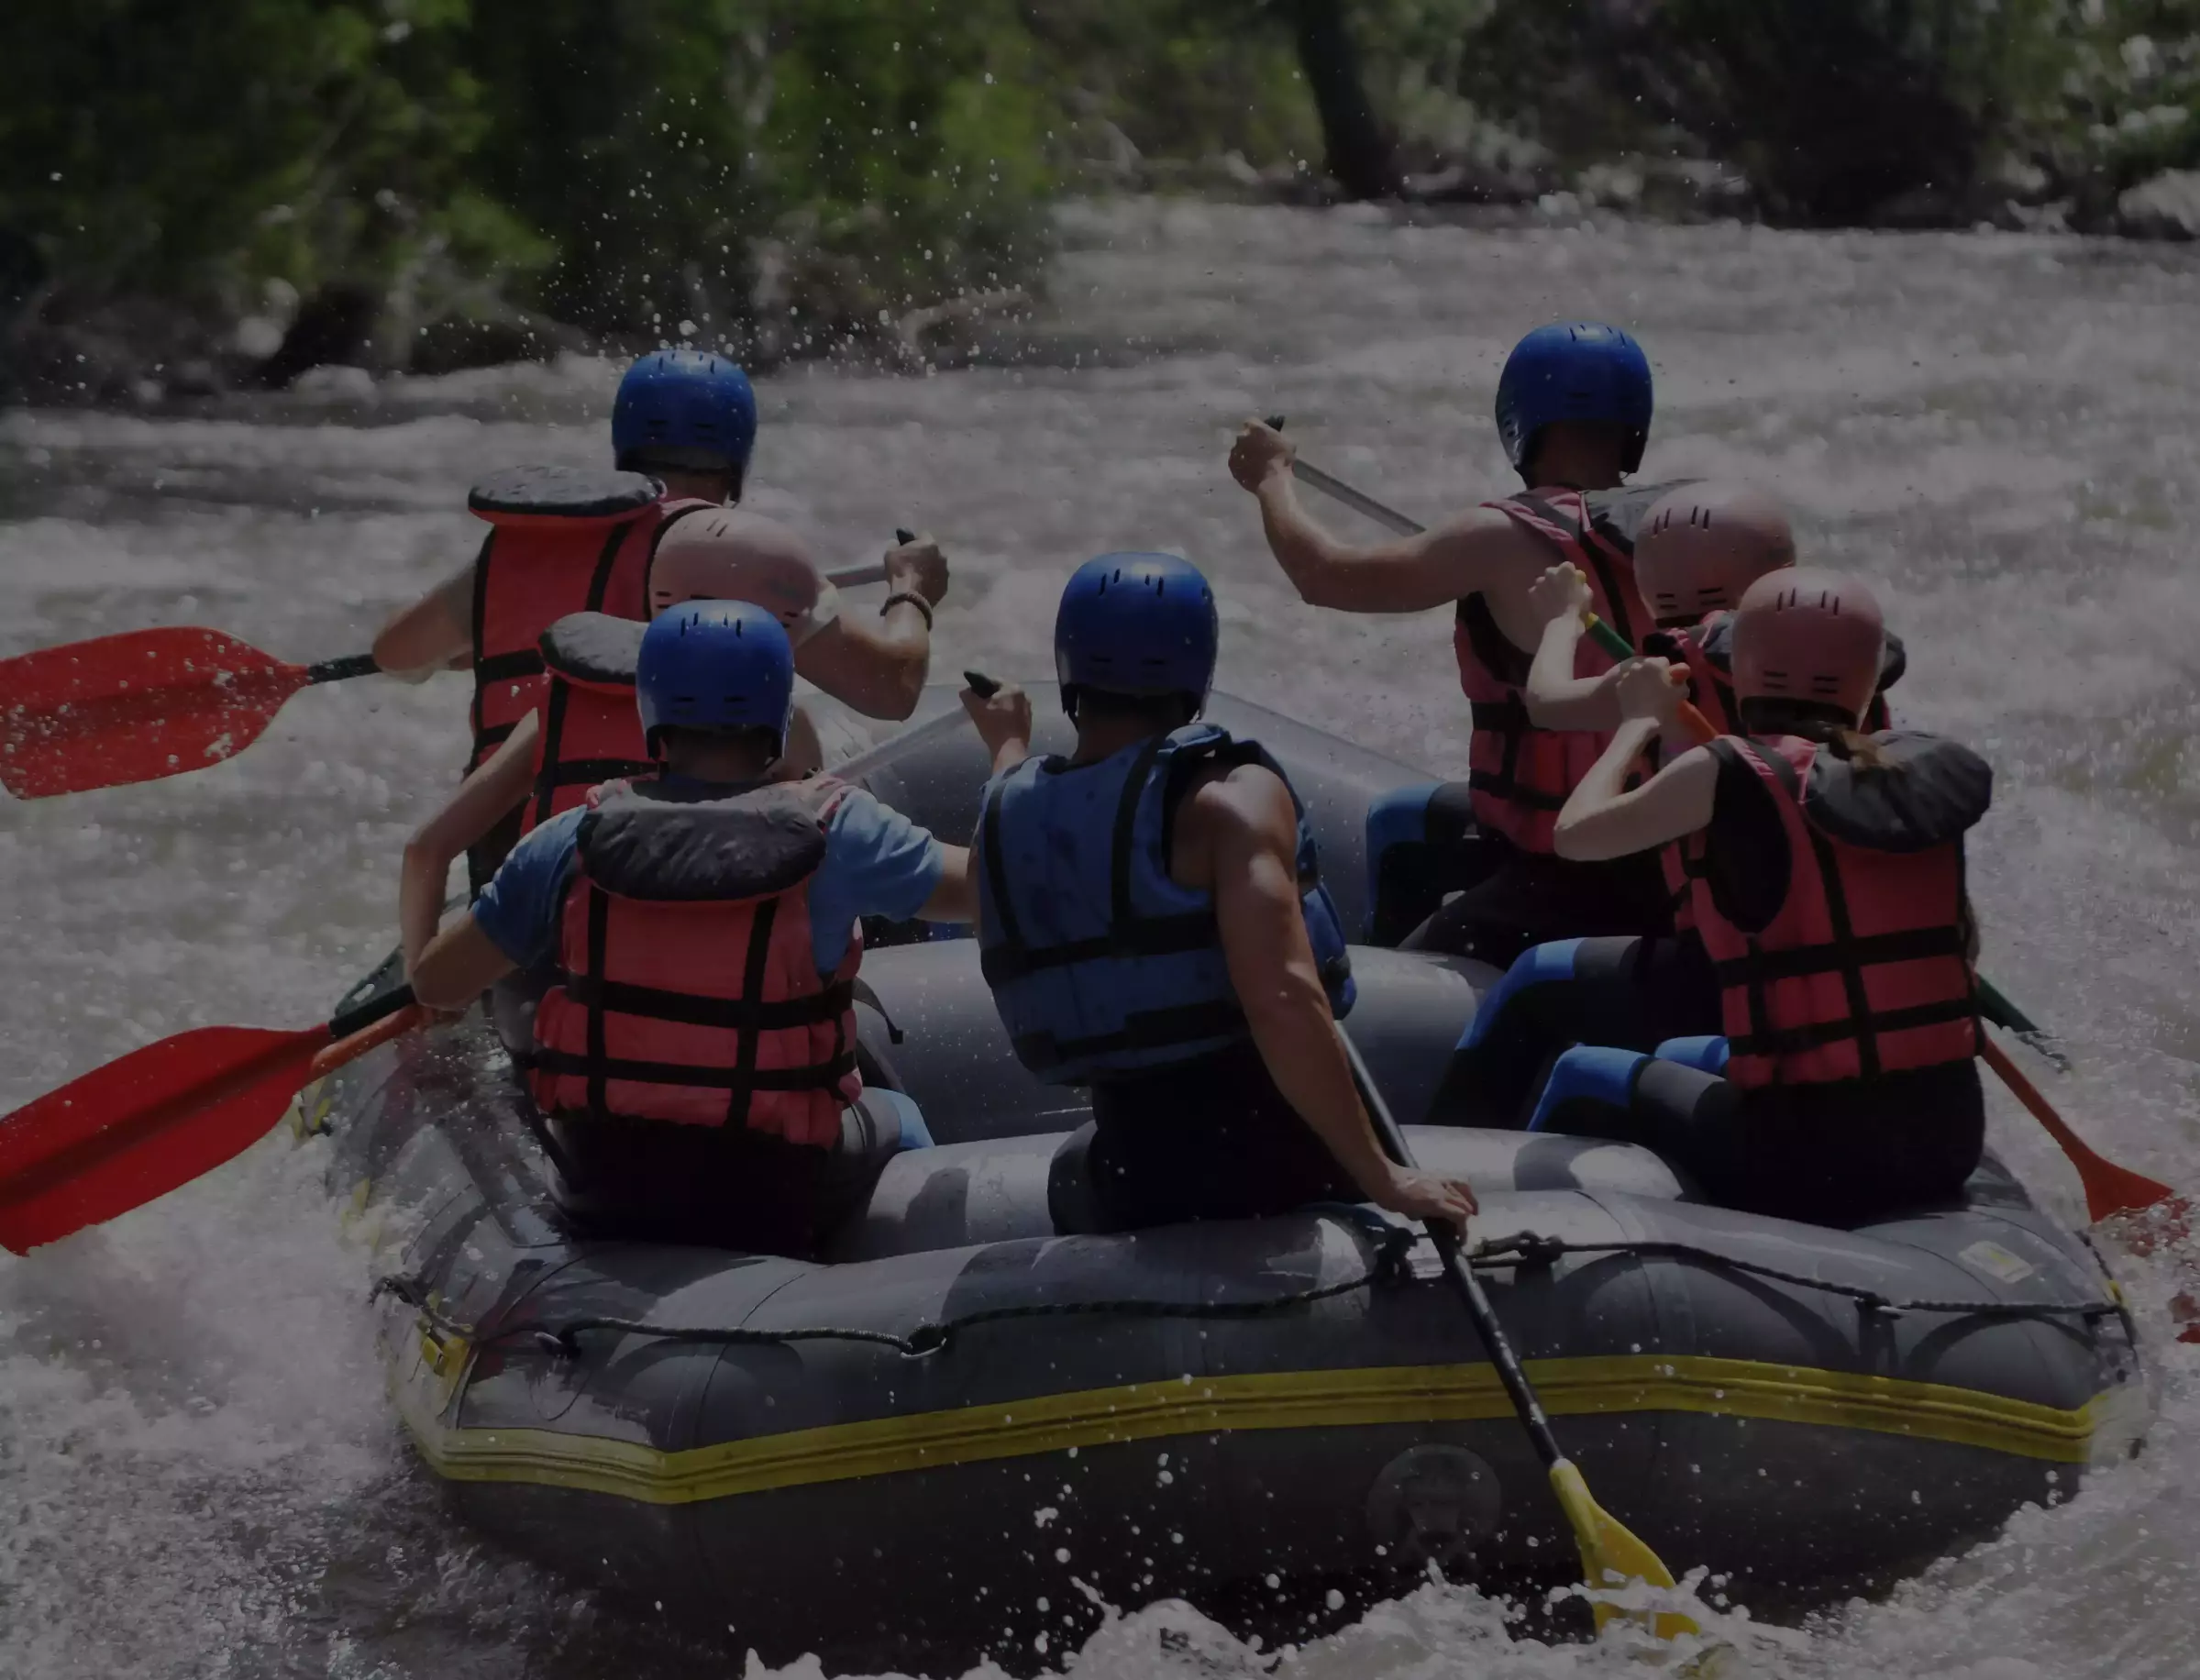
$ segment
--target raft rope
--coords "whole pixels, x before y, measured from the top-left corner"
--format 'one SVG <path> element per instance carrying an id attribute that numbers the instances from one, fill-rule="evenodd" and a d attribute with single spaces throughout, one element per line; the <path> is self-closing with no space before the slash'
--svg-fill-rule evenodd
<path id="1" fill-rule="evenodd" d="M 1323 1300 L 1414 1278 L 1409 1256 L 1419 1241 L 1418 1232 L 1366 1215 L 1352 1221 L 1376 1241 L 1375 1260 L 1364 1272 L 1335 1283 L 1255 1300 L 1199 1302 L 1128 1299 L 1043 1303 L 995 1308 L 916 1326 L 905 1334 L 876 1330 L 825 1326 L 771 1329 L 718 1326 L 674 1326 L 606 1315 L 584 1315 L 557 1324 L 522 1323 L 493 1329 L 462 1323 L 439 1310 L 424 1280 L 403 1275 L 388 1275 L 373 1284 L 370 1301 L 387 1296 L 413 1308 L 433 1330 L 479 1349 L 525 1342 L 554 1357 L 577 1357 L 581 1335 L 597 1332 L 646 1336 L 658 1341 L 726 1346 L 780 1345 L 823 1341 L 877 1345 L 912 1358 L 943 1352 L 962 1332 L 992 1324 L 1043 1319 L 1116 1317 L 1151 1320 L 1240 1321 L 1284 1315 Z M 2112 1300 L 2021 1302 L 2001 1300 L 1895 1299 L 1869 1288 L 1821 1279 L 1677 1242 L 1643 1240 L 1581 1243 L 1525 1232 L 1476 1244 L 1467 1258 L 1483 1270 L 1515 1265 L 1551 1266 L 1561 1255 L 1618 1254 L 1687 1260 L 1851 1299 L 1867 1321 L 1914 1311 L 2018 1319 L 2124 1317 L 2124 1309 Z"/>
<path id="2" fill-rule="evenodd" d="M 1911 1311 L 2009 1318 L 2098 1317 L 2122 1316 L 2125 1309 L 2112 1299 L 2034 1302 L 1956 1299 L 1896 1299 L 1865 1288 L 1822 1279 L 1677 1242 L 1655 1240 L 1631 1240 L 1604 1243 L 1573 1243 L 1523 1232 L 1515 1235 L 1476 1244 L 1470 1256 L 1474 1265 L 1486 1268 L 1512 1263 L 1506 1257 L 1515 1255 L 1525 1264 L 1549 1266 L 1563 1254 L 1624 1254 L 1698 1261 L 1721 1268 L 1850 1299 L 1865 1317 L 1894 1317 Z"/>

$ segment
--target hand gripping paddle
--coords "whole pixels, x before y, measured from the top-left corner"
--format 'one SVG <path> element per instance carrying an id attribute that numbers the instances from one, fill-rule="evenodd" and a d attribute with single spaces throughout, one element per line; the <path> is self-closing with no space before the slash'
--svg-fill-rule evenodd
<path id="1" fill-rule="evenodd" d="M 1459 1294 L 1520 1421 L 1546 1471 L 1554 1494 L 1575 1539 L 1588 1585 L 1600 1592 L 1633 1579 L 1657 1588 L 1673 1589 L 1675 1577 L 1649 1546 L 1596 1502 L 1579 1468 L 1564 1455 L 1541 1401 L 1450 1226 L 1432 1220 L 1425 1228 Z M 1340 1025 L 1336 1032 L 1384 1152 L 1399 1166 L 1413 1166 L 1410 1145 L 1349 1033 Z M 1692 1619 L 1678 1611 L 1659 1611 L 1649 1617 L 1624 1610 L 1598 1596 L 1590 1599 L 1596 1626 L 1601 1630 L 1615 1616 L 1648 1621 L 1658 1638 L 1669 1640 L 1701 1631 Z"/>

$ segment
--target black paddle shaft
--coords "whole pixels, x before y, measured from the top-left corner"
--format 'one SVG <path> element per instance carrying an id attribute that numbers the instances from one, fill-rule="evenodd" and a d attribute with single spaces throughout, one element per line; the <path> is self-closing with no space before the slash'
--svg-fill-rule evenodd
<path id="1" fill-rule="evenodd" d="M 1547 1470 L 1564 1459 L 1547 1417 L 1478 1279 L 1462 1254 L 1459 1240 L 1449 1224 L 1432 1219 L 1425 1227 L 1454 1285 L 1462 1296 L 1478 1333 L 1522 1423 Z M 1341 1026 L 1336 1030 L 1380 1144 L 1393 1161 L 1410 1169 L 1416 1166 L 1405 1136 L 1348 1033 Z"/>
<path id="2" fill-rule="evenodd" d="M 335 1016 L 326 1025 L 331 1041 L 346 1038 L 415 1002 L 415 998 L 411 984 L 404 984 L 371 997 L 359 1004 Z"/>
<path id="3" fill-rule="evenodd" d="M 381 669 L 373 655 L 367 653 L 319 662 L 307 667 L 306 680 L 308 684 L 319 684 L 376 674 Z"/>

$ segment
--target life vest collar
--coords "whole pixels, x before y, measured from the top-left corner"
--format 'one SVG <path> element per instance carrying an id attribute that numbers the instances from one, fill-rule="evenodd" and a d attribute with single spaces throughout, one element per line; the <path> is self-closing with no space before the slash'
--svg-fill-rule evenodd
<path id="1" fill-rule="evenodd" d="M 667 495 L 662 481 L 638 472 L 533 465 L 500 470 L 477 482 L 469 492 L 468 509 L 481 519 L 501 526 L 609 525 L 630 516 Z"/>
<path id="2" fill-rule="evenodd" d="M 1884 768 L 1867 769 L 1822 751 L 1816 757 L 1803 797 L 1803 811 L 1813 825 L 1832 837 L 1868 850 L 1896 854 L 1924 851 L 1957 840 L 1982 819 L 1992 802 L 1992 768 L 1976 753 L 1958 743 L 1919 733 L 1889 731 L 1874 735 L 1888 762 Z"/>
<path id="3" fill-rule="evenodd" d="M 634 691 L 640 643 L 647 626 L 642 623 L 598 612 L 580 612 L 559 618 L 542 634 L 538 645 L 546 669 L 567 681 L 590 689 Z"/>
<path id="4" fill-rule="evenodd" d="M 668 800 L 651 797 L 646 784 L 615 786 L 594 797 L 576 836 L 582 871 L 590 881 L 616 896 L 651 902 L 735 902 L 785 892 L 817 872 L 828 848 L 822 783 L 774 784 L 714 801 Z"/>

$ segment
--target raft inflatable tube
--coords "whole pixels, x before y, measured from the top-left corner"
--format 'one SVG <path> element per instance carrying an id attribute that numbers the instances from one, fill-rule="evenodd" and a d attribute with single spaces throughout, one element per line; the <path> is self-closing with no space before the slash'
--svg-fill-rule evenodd
<path id="1" fill-rule="evenodd" d="M 383 1243 L 380 1344 L 399 1417 L 465 1520 L 524 1554 L 780 1663 L 811 1651 L 835 1666 L 958 1673 L 981 1654 L 1026 1671 L 1080 1643 L 1109 1608 L 1183 1597 L 1244 1633 L 1301 1639 L 1429 1574 L 1522 1594 L 1575 1581 L 1579 1562 L 1542 1471 L 1459 1305 L 1420 1234 L 1365 1208 L 1321 1207 L 1277 1219 L 1094 1235 L 1063 1153 L 1082 1108 L 1030 1078 L 1012 1058 L 967 940 L 912 945 L 866 959 L 866 1075 L 919 1102 L 937 1145 L 892 1155 L 824 1264 L 666 1245 L 575 1243 L 563 1233 L 505 1054 L 481 1019 L 396 1041 L 302 1095 L 301 1123 L 332 1138 L 329 1177 Z M 1881 1586 L 1993 1531 L 2021 1506 L 2067 1498 L 2087 1468 L 2134 1451 L 2149 1409 L 2132 1325 L 2097 1258 L 1989 1161 L 1960 1200 L 1843 1232 L 1720 1210 L 1648 1151 L 1558 1136 L 1414 1127 L 1423 1162 L 1470 1177 L 1481 1199 L 1475 1264 L 1598 1500 L 1679 1570 L 1708 1567 L 1735 1599 L 1774 1614 Z M 1485 977 L 1442 958 L 1362 948 L 1353 1029 L 1394 1107 L 1421 1112 Z"/>

